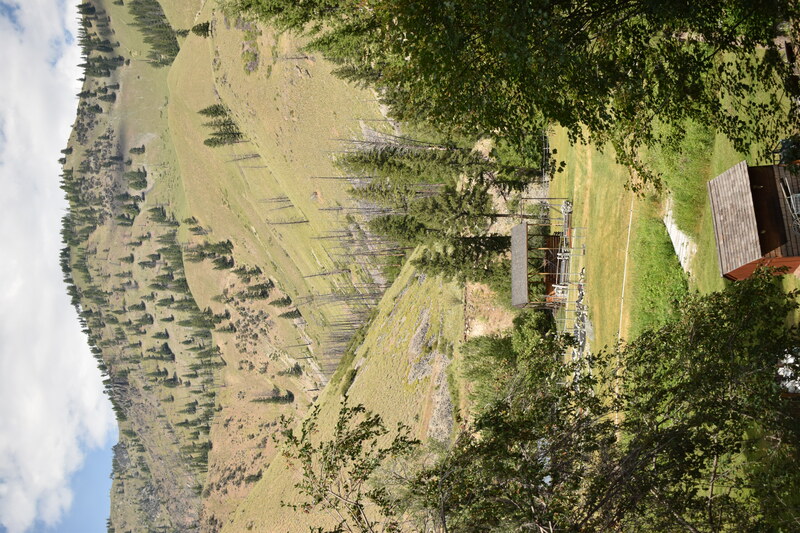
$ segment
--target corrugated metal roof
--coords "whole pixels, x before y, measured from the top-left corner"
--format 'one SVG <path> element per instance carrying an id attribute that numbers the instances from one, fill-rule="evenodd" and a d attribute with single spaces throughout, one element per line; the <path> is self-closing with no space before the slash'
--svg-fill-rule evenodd
<path id="1" fill-rule="evenodd" d="M 527 221 L 515 226 L 511 229 L 511 293 L 512 305 L 519 307 L 523 307 L 529 303 L 528 282 L 528 240 Z"/>
<path id="2" fill-rule="evenodd" d="M 742 161 L 716 178 L 708 182 L 707 187 L 709 193 L 721 275 L 723 275 L 762 257 L 747 164 L 746 161 Z"/>

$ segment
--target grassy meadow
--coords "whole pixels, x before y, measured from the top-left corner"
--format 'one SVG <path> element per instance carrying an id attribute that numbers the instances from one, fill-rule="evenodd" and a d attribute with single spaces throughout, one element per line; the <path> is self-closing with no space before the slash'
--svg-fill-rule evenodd
<path id="1" fill-rule="evenodd" d="M 215 36 L 206 40 L 190 35 L 170 73 L 170 92 L 181 96 L 171 101 L 170 123 L 179 156 L 179 162 L 188 209 L 204 224 L 236 243 L 243 262 L 265 266 L 278 282 L 279 286 L 294 299 L 345 290 L 366 279 L 358 267 L 351 268 L 352 274 L 309 277 L 319 273 L 343 269 L 342 259 L 333 257 L 329 241 L 314 239 L 333 229 L 341 229 L 349 223 L 340 212 L 319 209 L 350 204 L 342 183 L 310 179 L 314 176 L 331 176 L 337 174 L 326 152 L 342 148 L 336 137 L 352 138 L 361 135 L 358 122 L 347 117 L 354 115 L 377 118 L 377 109 L 367 93 L 353 89 L 329 74 L 330 67 L 319 60 L 317 66 L 300 60 L 304 74 L 298 74 L 298 61 L 277 61 L 273 69 L 263 65 L 248 75 L 238 54 L 243 32 L 206 7 L 202 17 L 214 17 Z M 196 111 L 219 101 L 229 108 L 248 140 L 233 146 L 213 149 L 204 145 L 204 119 Z M 335 315 L 346 311 L 341 304 L 322 306 L 309 305 L 302 308 L 317 359 L 328 369 L 336 364 L 335 354 L 325 355 L 323 328 Z M 284 34 L 273 43 L 287 54 L 297 54 L 297 43 Z M 270 203 L 269 199 L 287 197 L 291 205 Z M 249 155 L 257 157 L 236 162 L 231 160 Z M 261 57 L 262 64 L 273 60 L 271 56 Z"/>
<path id="2" fill-rule="evenodd" d="M 565 130 L 556 128 L 551 137 L 551 146 L 556 152 L 555 157 L 566 163 L 565 171 L 554 175 L 550 188 L 550 196 L 571 198 L 574 206 L 573 226 L 585 228 L 586 254 L 584 260 L 586 271 L 586 298 L 595 338 L 588 338 L 592 350 L 615 344 L 620 335 L 625 336 L 629 328 L 631 308 L 628 301 L 631 287 L 631 272 L 624 276 L 629 221 L 637 222 L 641 210 L 632 193 L 625 188 L 629 175 L 628 170 L 616 163 L 613 154 L 590 145 L 570 145 Z M 625 292 L 623 295 L 623 276 L 625 280 Z"/>
<path id="3" fill-rule="evenodd" d="M 575 205 L 575 225 L 588 228 L 586 250 L 587 301 L 594 330 L 594 350 L 613 344 L 619 338 L 631 338 L 645 329 L 662 323 L 669 314 L 674 300 L 689 291 L 709 292 L 722 289 L 726 283 L 720 275 L 706 183 L 745 158 L 751 164 L 768 164 L 759 158 L 759 146 L 754 146 L 750 154 L 739 154 L 726 138 L 690 124 L 678 147 L 654 149 L 643 154 L 644 161 L 662 178 L 662 189 L 647 187 L 637 195 L 625 188 L 630 176 L 627 170 L 616 163 L 611 149 L 585 145 L 570 145 L 563 130 L 556 129 L 551 137 L 551 144 L 557 151 L 556 158 L 566 162 L 565 172 L 555 175 L 549 192 L 552 197 L 572 197 Z M 667 193 L 672 196 L 674 218 L 679 228 L 693 239 L 698 246 L 688 275 L 682 271 L 662 220 Z M 793 277 L 787 277 L 787 288 L 798 285 Z M 626 281 L 623 301 L 623 277 Z M 630 226 L 630 242 L 627 237 Z"/>
<path id="4" fill-rule="evenodd" d="M 457 284 L 419 274 L 408 263 L 380 302 L 373 321 L 360 346 L 347 358 L 318 400 L 320 407 L 320 434 L 323 439 L 334 422 L 344 393 L 348 394 L 350 404 L 362 403 L 369 409 L 381 414 L 388 428 L 393 428 L 399 421 L 411 427 L 413 436 L 449 440 L 450 430 L 461 420 L 458 389 L 451 391 L 451 376 L 459 362 L 458 348 L 462 340 L 464 319 L 462 292 Z M 297 473 L 280 454 L 271 462 L 262 479 L 233 515 L 222 531 L 236 532 L 248 530 L 300 532 L 307 531 L 310 524 L 317 525 L 328 524 L 329 517 L 321 514 L 301 514 L 281 505 L 280 501 L 293 502 L 300 500 L 294 485 L 298 480 Z"/>

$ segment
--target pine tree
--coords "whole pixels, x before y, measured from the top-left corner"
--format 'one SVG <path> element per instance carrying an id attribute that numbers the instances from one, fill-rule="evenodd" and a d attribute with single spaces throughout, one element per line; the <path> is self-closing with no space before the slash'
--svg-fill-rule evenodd
<path id="1" fill-rule="evenodd" d="M 420 200 L 412 204 L 410 212 L 414 216 L 429 229 L 452 235 L 472 235 L 482 233 L 489 224 L 490 218 L 493 214 L 491 197 L 485 184 L 477 183 L 467 184 L 460 191 L 452 186 L 445 187 L 440 194 Z"/>
<path id="2" fill-rule="evenodd" d="M 205 22 L 197 24 L 191 28 L 192 33 L 201 37 L 208 37 L 210 34 L 210 22 Z"/>
<path id="3" fill-rule="evenodd" d="M 228 115 L 228 112 L 225 106 L 221 104 L 214 104 L 209 106 L 198 111 L 198 113 L 205 116 L 216 117 L 223 117 Z"/>
<path id="4" fill-rule="evenodd" d="M 414 217 L 409 215 L 384 215 L 373 219 L 368 222 L 369 228 L 373 232 L 387 237 L 403 244 L 414 244 L 420 242 L 427 234 L 425 226 Z"/>

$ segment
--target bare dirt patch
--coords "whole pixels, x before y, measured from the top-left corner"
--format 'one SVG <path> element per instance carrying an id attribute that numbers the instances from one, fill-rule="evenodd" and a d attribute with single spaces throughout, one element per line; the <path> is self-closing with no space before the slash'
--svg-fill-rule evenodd
<path id="1" fill-rule="evenodd" d="M 501 333 L 511 328 L 514 316 L 513 311 L 498 305 L 496 295 L 487 285 L 480 283 L 467 283 L 465 287 L 465 339 L 485 335 L 489 335 Z"/>

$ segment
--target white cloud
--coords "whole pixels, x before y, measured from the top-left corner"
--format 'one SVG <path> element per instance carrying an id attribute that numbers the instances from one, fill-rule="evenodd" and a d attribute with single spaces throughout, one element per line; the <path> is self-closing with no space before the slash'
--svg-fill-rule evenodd
<path id="1" fill-rule="evenodd" d="M 61 0 L 0 0 L 0 186 L 0 384 L 0 526 L 13 533 L 29 529 L 37 519 L 49 525 L 57 522 L 73 500 L 68 477 L 81 467 L 85 449 L 104 445 L 114 428 L 113 414 L 102 390 L 102 379 L 67 296 L 58 260 L 61 221 L 67 205 L 58 187 L 60 168 L 57 161 L 68 137 L 77 103 L 74 95 L 80 90 L 80 51 L 71 36 L 77 35 L 77 16 L 74 3 Z"/>

